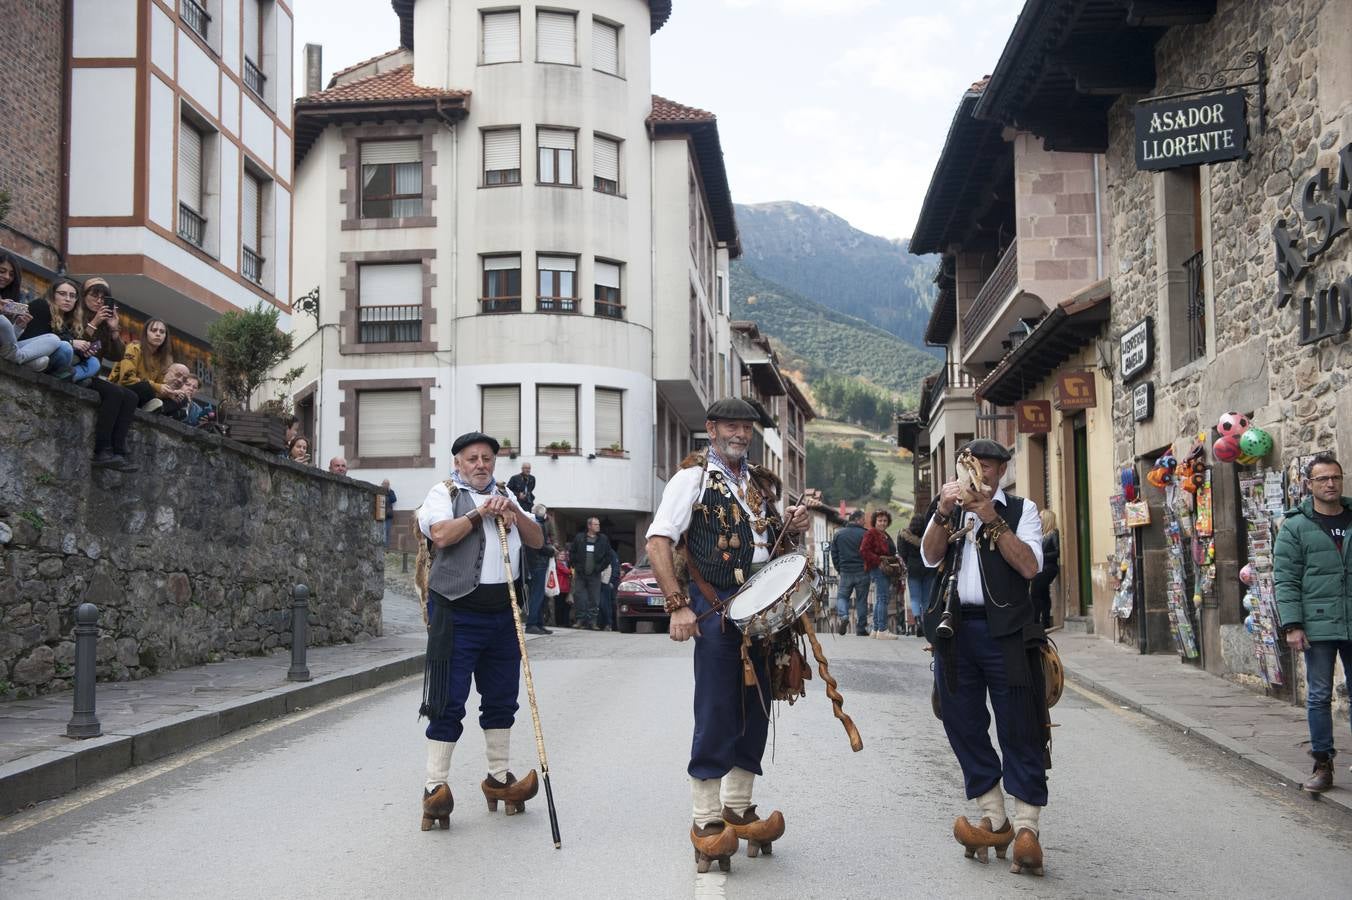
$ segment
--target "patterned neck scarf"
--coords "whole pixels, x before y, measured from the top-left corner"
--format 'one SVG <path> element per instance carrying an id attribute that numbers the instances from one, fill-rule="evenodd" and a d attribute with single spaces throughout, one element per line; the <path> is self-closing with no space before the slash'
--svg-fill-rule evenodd
<path id="1" fill-rule="evenodd" d="M 715 466 L 727 475 L 736 483 L 740 483 L 746 474 L 747 468 L 746 457 L 743 456 L 736 471 L 731 468 L 718 453 L 711 443 L 708 449 L 708 457 L 710 464 Z"/>
<path id="2" fill-rule="evenodd" d="M 476 489 L 467 481 L 462 477 L 458 470 L 453 470 L 451 478 L 454 484 L 464 490 L 481 495 L 488 495 L 494 493 L 495 483 L 491 479 L 486 488 L 482 490 Z"/>

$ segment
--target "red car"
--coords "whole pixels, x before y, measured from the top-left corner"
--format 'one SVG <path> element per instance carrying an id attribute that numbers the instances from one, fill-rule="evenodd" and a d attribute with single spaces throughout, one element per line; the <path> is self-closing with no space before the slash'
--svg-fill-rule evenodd
<path id="1" fill-rule="evenodd" d="M 665 596 L 658 586 L 646 557 L 642 557 L 636 565 L 626 571 L 621 578 L 616 597 L 616 611 L 617 629 L 624 633 L 635 633 L 638 621 L 648 621 L 653 623 L 654 631 L 661 634 L 668 633 L 669 617 L 665 610 Z"/>

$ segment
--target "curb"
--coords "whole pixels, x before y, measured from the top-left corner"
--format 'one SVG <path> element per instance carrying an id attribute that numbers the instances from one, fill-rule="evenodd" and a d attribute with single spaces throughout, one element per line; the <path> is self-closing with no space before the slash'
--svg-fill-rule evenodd
<path id="1" fill-rule="evenodd" d="M 211 708 L 159 719 L 119 732 L 106 732 L 100 737 L 71 743 L 69 749 L 41 751 L 0 766 L 0 816 L 8 815 L 114 775 L 270 719 L 277 718 L 348 695 L 367 690 L 423 671 L 425 651 L 412 651 L 369 668 L 349 669 L 301 683 L 289 683 Z"/>
<path id="2" fill-rule="evenodd" d="M 1327 803 L 1352 815 L 1352 793 L 1345 789 L 1314 796 L 1305 795 L 1300 786 L 1308 775 L 1273 757 L 1254 749 L 1162 703 L 1145 700 L 1128 691 L 1111 687 L 1075 671 L 1063 662 L 1065 678 L 1079 686 L 1170 727 L 1197 742 L 1239 759 L 1270 777 L 1291 786 L 1296 794 L 1309 797 L 1310 801 Z"/>

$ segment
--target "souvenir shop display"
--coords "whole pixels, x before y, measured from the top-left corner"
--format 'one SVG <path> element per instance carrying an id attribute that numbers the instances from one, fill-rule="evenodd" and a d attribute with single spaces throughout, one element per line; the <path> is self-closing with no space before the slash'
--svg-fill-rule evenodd
<path id="1" fill-rule="evenodd" d="M 1110 506 L 1115 538 L 1115 552 L 1108 557 L 1110 577 L 1115 581 L 1111 613 L 1113 617 L 1120 619 L 1130 618 L 1134 607 L 1133 560 L 1134 543 L 1127 517 L 1125 495 L 1120 493 L 1110 496 Z"/>
<path id="2" fill-rule="evenodd" d="M 1242 602 L 1246 613 L 1244 623 L 1254 642 L 1255 655 L 1264 681 L 1269 687 L 1285 684 L 1280 661 L 1281 638 L 1276 608 L 1273 572 L 1274 519 L 1282 514 L 1285 495 L 1281 471 L 1260 468 L 1241 476 L 1239 484 L 1249 561 L 1240 571 L 1240 579 L 1247 589 Z"/>
<path id="3" fill-rule="evenodd" d="M 1191 555 L 1185 548 L 1193 533 L 1193 521 L 1191 512 L 1177 482 L 1170 482 L 1165 489 L 1164 510 L 1168 568 L 1166 593 L 1170 630 L 1180 655 L 1183 659 L 1193 659 L 1200 655 L 1190 605 L 1191 595 L 1188 589 L 1189 562 Z"/>

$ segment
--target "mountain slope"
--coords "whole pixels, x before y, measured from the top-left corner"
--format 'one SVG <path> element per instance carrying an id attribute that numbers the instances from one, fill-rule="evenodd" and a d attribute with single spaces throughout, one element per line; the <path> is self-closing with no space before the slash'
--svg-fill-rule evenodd
<path id="1" fill-rule="evenodd" d="M 824 209 L 787 201 L 736 206 L 736 215 L 744 251 L 742 262 L 763 278 L 822 305 L 870 323 L 917 347 L 923 346 L 923 333 L 935 297 L 934 274 L 938 258 L 911 256 L 906 241 L 894 241 L 860 231 L 840 217 Z"/>

